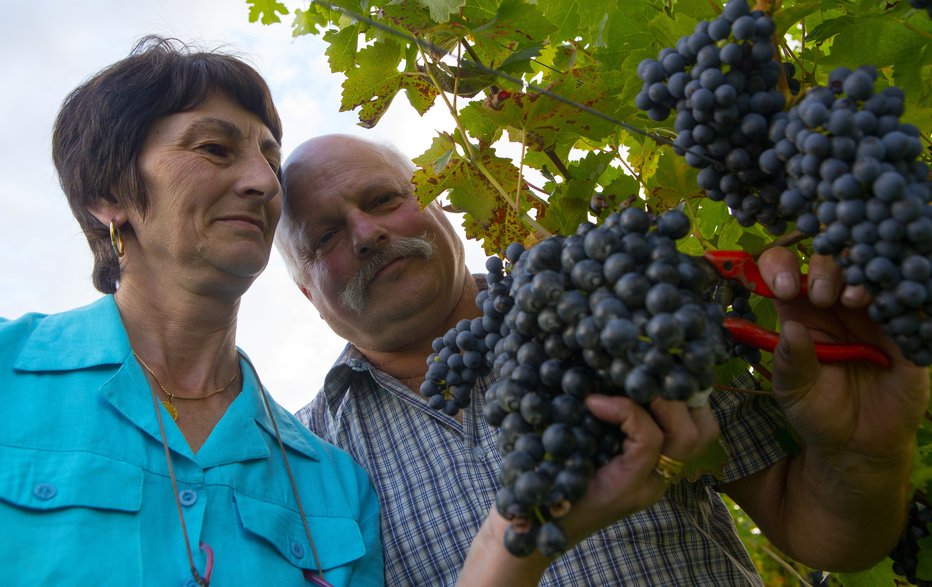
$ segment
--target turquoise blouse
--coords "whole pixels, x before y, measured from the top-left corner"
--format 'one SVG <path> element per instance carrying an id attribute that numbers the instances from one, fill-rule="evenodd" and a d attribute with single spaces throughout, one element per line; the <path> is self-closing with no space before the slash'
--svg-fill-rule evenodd
<path id="1" fill-rule="evenodd" d="M 140 364 L 134 358 L 113 297 L 107 296 L 89 306 L 54 315 L 30 314 L 0 325 L 0 585 L 159 585 L 194 585 L 149 385 Z M 244 387 L 196 455 L 191 451 L 182 433 L 159 405 L 178 483 L 179 497 L 196 568 L 204 575 L 208 544 L 214 556 L 211 586 L 271 586 L 312 585 L 303 571 L 317 569 L 277 441 L 252 370 L 241 359 Z M 325 578 L 334 585 L 383 585 L 383 566 L 377 497 L 364 471 L 343 452 L 310 433 L 286 410 L 273 403 L 273 409 Z"/>

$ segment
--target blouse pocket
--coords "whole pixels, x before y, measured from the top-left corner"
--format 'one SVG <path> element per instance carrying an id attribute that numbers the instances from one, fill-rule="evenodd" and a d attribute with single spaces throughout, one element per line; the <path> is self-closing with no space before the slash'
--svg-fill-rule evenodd
<path id="1" fill-rule="evenodd" d="M 241 523 L 246 532 L 268 544 L 284 559 L 293 566 L 305 570 L 317 570 L 317 565 L 300 516 L 296 511 L 282 505 L 260 500 L 235 491 L 236 508 Z M 307 520 L 319 563 L 329 581 L 333 582 L 332 577 L 351 574 L 340 567 L 350 567 L 365 554 L 366 550 L 361 531 L 355 518 L 308 516 Z"/>
<path id="2" fill-rule="evenodd" d="M 121 580 L 133 585 L 134 574 L 141 568 L 139 512 L 142 503 L 143 473 L 138 467 L 99 455 L 83 452 L 57 452 L 0 445 L 0 527 L 6 528 L 0 535 L 0 552 L 6 563 L 0 569 L 0 584 L 8 584 L 5 580 L 29 577 L 33 584 L 109 582 L 113 580 L 113 564 L 117 563 L 122 570 Z"/>

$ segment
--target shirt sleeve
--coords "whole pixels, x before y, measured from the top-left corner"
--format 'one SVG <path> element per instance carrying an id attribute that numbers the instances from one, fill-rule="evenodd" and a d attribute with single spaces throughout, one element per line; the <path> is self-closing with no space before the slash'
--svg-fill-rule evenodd
<path id="1" fill-rule="evenodd" d="M 778 462 L 789 455 L 781 440 L 789 435 L 789 427 L 778 404 L 774 398 L 763 395 L 753 395 L 736 391 L 716 391 L 709 398 L 720 426 L 722 443 L 728 455 L 728 460 L 723 469 L 721 479 L 708 474 L 703 477 L 703 482 L 710 485 L 720 485 L 744 478 Z"/>
<path id="2" fill-rule="evenodd" d="M 295 415 L 302 424 L 312 432 L 329 443 L 333 444 L 333 439 L 329 433 L 330 427 L 330 418 L 326 394 L 322 391 L 317 394 L 313 400 L 295 413 Z"/>

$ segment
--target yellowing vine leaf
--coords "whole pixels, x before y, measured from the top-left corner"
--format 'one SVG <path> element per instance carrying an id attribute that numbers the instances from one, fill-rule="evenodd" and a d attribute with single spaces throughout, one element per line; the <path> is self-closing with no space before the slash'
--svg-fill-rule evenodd
<path id="1" fill-rule="evenodd" d="M 351 110 L 360 107 L 359 118 L 359 125 L 369 129 L 375 126 L 387 109 L 395 96 L 401 89 L 405 89 L 410 102 L 421 115 L 429 109 L 438 93 L 424 74 L 419 72 L 399 71 L 398 66 L 402 57 L 402 47 L 393 41 L 379 41 L 357 53 L 357 67 L 347 71 L 347 78 L 343 84 L 343 98 L 341 104 L 341 111 Z"/>

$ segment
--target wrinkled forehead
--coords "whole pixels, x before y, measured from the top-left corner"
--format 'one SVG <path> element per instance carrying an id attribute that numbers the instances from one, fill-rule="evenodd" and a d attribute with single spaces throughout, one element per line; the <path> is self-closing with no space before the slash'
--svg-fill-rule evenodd
<path id="1" fill-rule="evenodd" d="M 358 148 L 319 149 L 312 155 L 289 161 L 285 171 L 286 192 L 296 206 L 308 203 L 318 203 L 325 199 L 353 199 L 365 197 L 391 190 L 401 193 L 409 193 L 413 191 L 411 180 L 413 169 L 405 160 L 365 145 Z"/>

